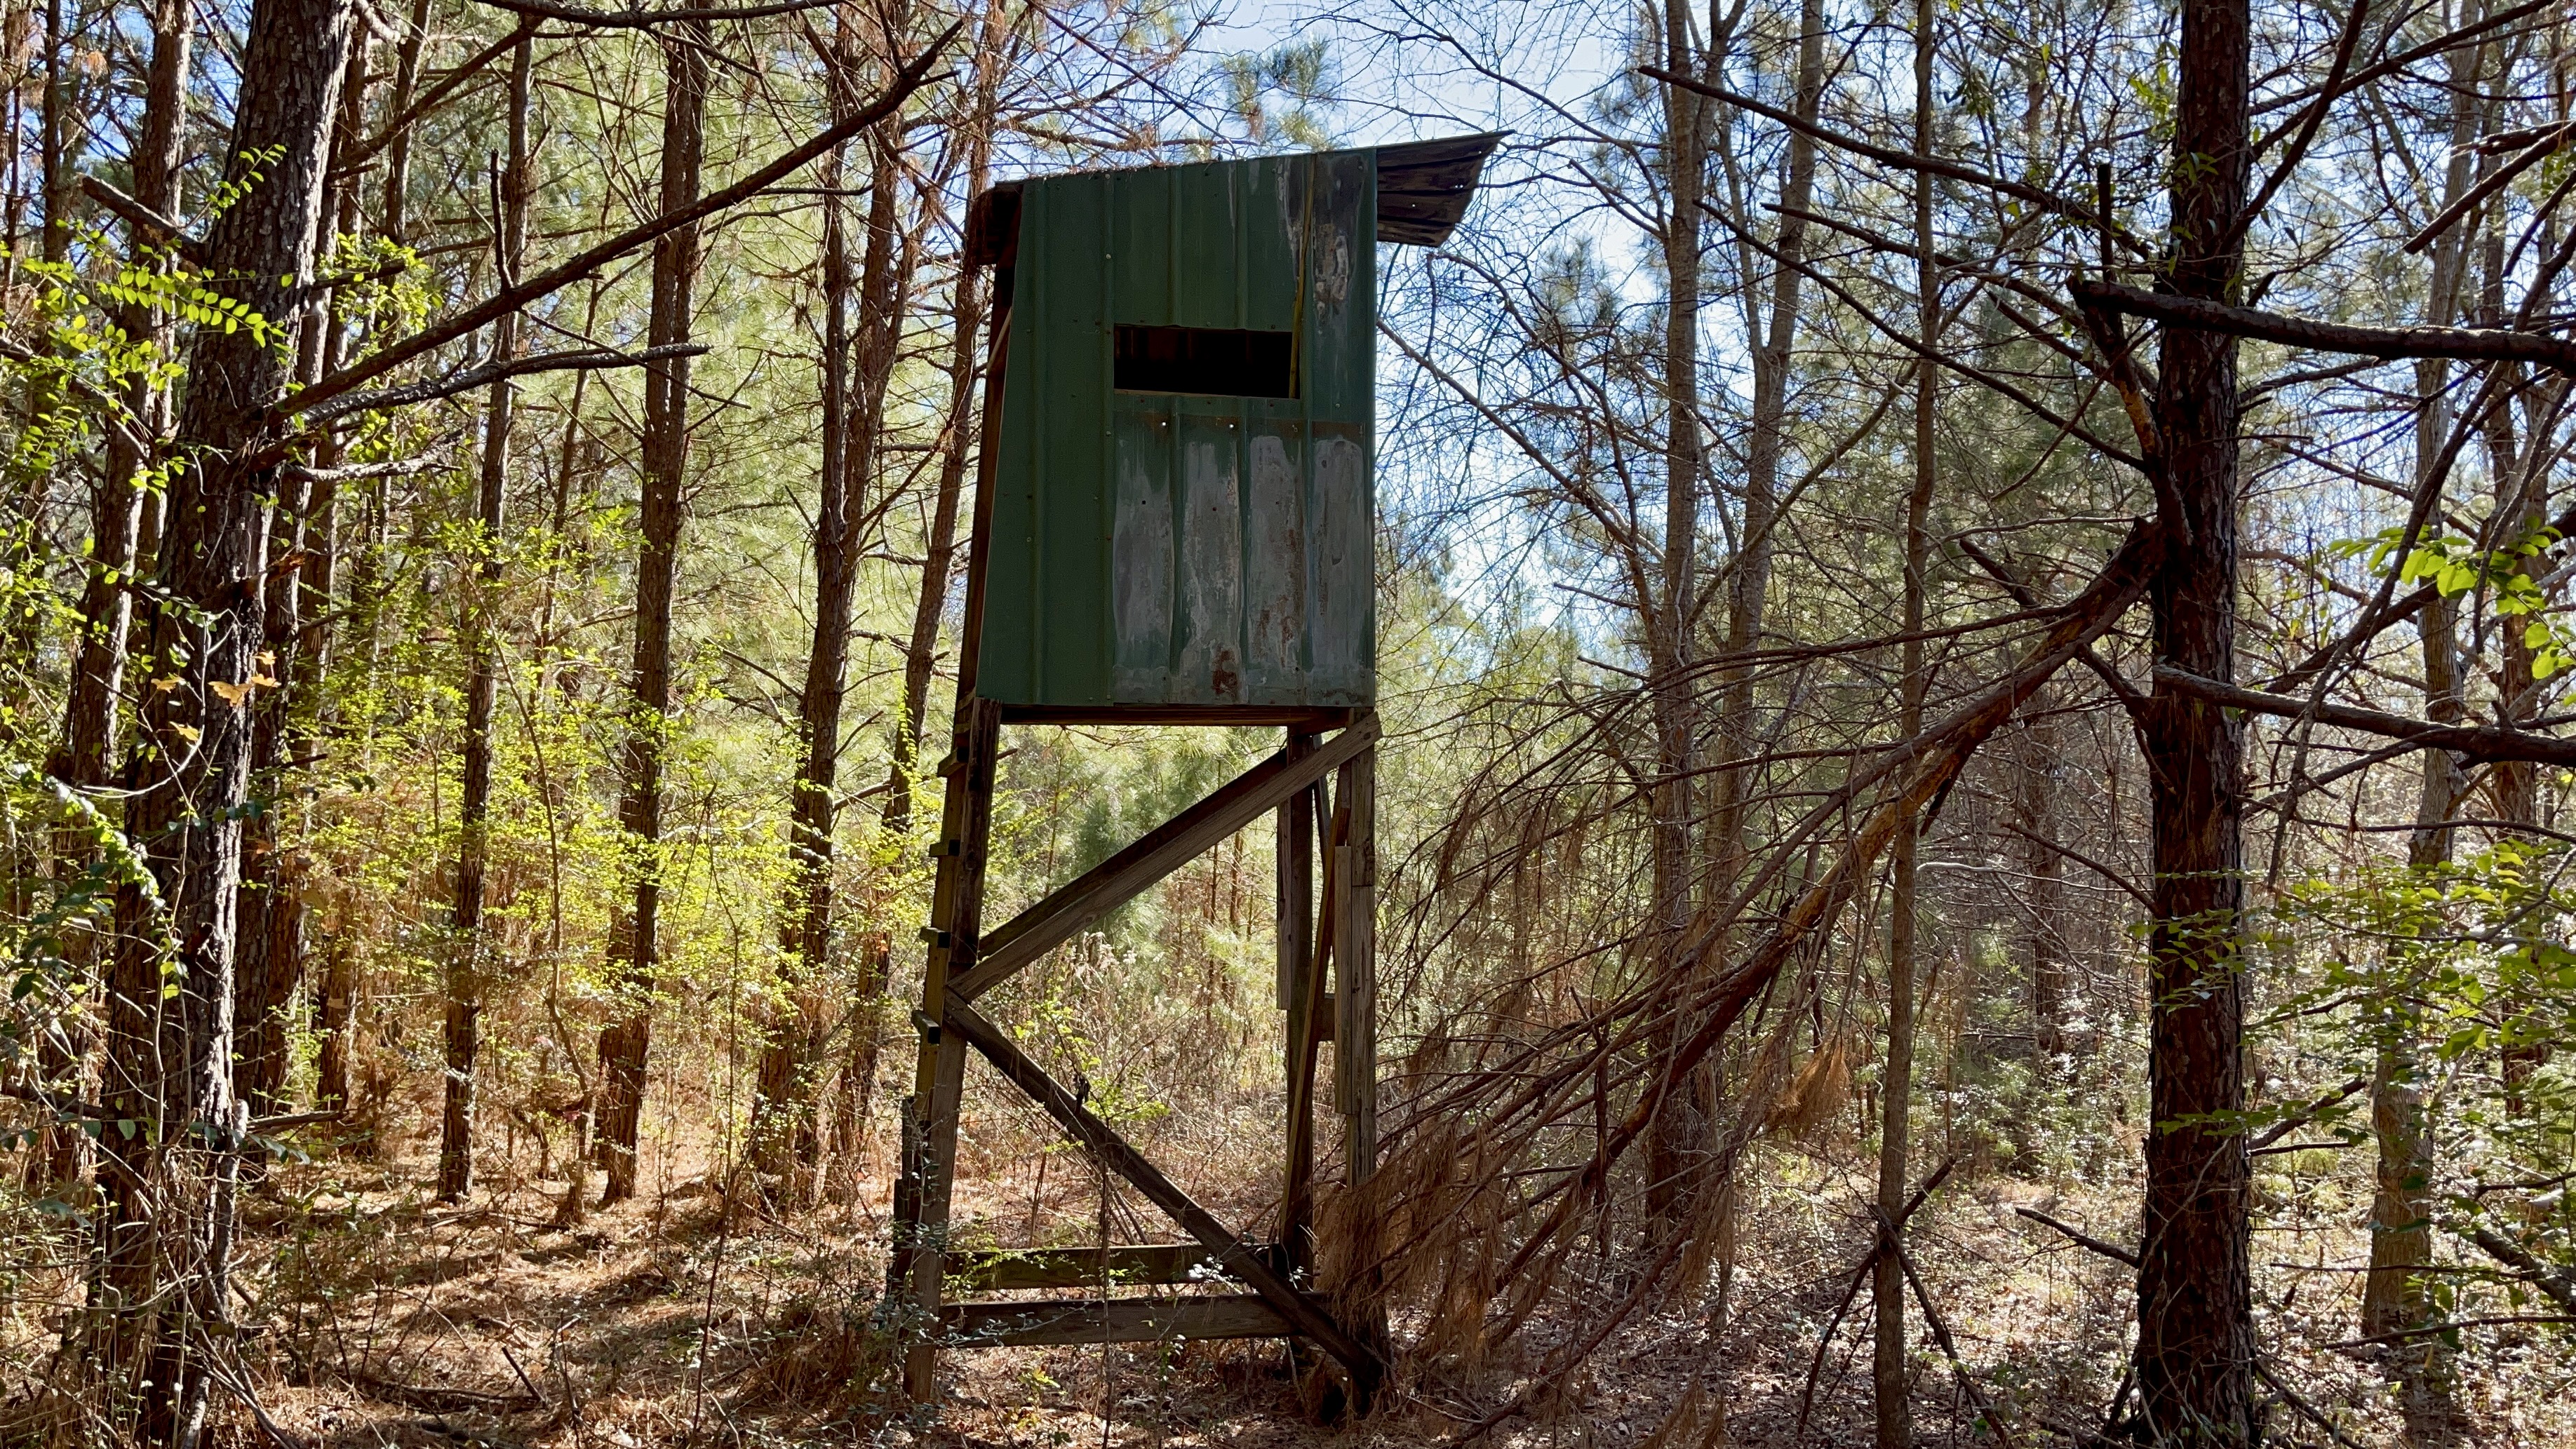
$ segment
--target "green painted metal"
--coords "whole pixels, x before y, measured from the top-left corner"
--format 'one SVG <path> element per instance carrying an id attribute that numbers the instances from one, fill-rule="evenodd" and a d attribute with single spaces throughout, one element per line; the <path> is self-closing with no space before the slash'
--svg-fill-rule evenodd
<path id="1" fill-rule="evenodd" d="M 1057 706 L 1169 705 L 1356 706 L 1374 702 L 1373 430 L 1376 154 L 1354 151 L 1059 176 L 1023 184 L 998 453 L 985 553 L 977 693 L 1000 703 Z M 1119 325 L 1290 333 L 1294 397 L 1259 397 L 1117 390 L 1113 347 Z"/>

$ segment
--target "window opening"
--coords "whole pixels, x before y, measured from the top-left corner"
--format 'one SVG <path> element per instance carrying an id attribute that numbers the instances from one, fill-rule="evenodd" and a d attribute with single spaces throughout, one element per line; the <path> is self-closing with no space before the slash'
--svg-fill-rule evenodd
<path id="1" fill-rule="evenodd" d="M 1288 399 L 1297 396 L 1291 332 L 1119 324 L 1114 329 L 1114 388 L 1119 392 L 1170 393 Z"/>

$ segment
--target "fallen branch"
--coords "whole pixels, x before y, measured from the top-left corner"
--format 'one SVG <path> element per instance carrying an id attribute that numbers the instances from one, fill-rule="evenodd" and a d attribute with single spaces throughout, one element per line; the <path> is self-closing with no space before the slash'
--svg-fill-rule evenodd
<path id="1" fill-rule="evenodd" d="M 118 1120 L 117 1115 L 106 1108 L 69 1095 L 43 1088 L 13 1084 L 0 1084 L 0 1096 L 47 1108 L 63 1116 L 104 1122 Z"/>
<path id="2" fill-rule="evenodd" d="M 2491 1256 L 2526 1275 L 2529 1282 L 2571 1314 L 2576 1314 L 2576 1270 L 2548 1264 L 2514 1242 L 2489 1228 L 2477 1227 L 2466 1234 L 2470 1241 Z"/>
<path id="3" fill-rule="evenodd" d="M 412 458 L 318 469 L 298 463 L 288 464 L 286 471 L 307 482 L 322 483 L 340 483 L 409 475 L 432 471 L 447 465 L 439 460 L 427 458 Z"/>
<path id="4" fill-rule="evenodd" d="M 1970 1372 L 1958 1350 L 1946 1324 L 1936 1309 L 1910 1257 L 1885 1213 L 1872 1206 L 1886 1239 L 1924 1315 L 1926 1323 L 1937 1344 L 1951 1363 L 1961 1387 L 1984 1419 L 1998 1444 L 2010 1449 L 2013 1441 L 2005 1424 Z"/>
<path id="5" fill-rule="evenodd" d="M 1976 544 L 1974 540 L 1963 536 L 1957 540 L 1959 548 L 2025 609 L 2044 607 L 2046 602 L 2036 590 L 2016 577 L 2007 566 Z M 2134 715 L 2147 701 L 2120 671 L 2088 644 L 2077 656 Z M 2112 880 L 2151 907 L 2152 901 L 2137 886 L 2081 857 L 2073 857 Z"/>
<path id="6" fill-rule="evenodd" d="M 2065 1222 L 2039 1210 L 2027 1207 L 2015 1207 L 2016 1214 L 2055 1230 L 2077 1245 L 2136 1269 L 2141 1266 L 2141 1257 L 2137 1252 L 2088 1234 Z"/>
<path id="7" fill-rule="evenodd" d="M 2496 328 L 2417 327 L 2385 328 L 2322 322 L 2079 277 L 2069 284 L 2072 295 L 2084 306 L 2224 334 L 2270 341 L 2309 349 L 2384 358 L 2437 358 L 2477 362 L 2527 362 L 2576 376 L 2576 342 L 2544 334 Z"/>
<path id="8" fill-rule="evenodd" d="M 1696 1028 L 1662 1054 L 1660 1070 L 1641 1083 L 1636 1105 L 1601 1141 L 1591 1160 L 1547 1190 L 1558 1200 L 1498 1275 L 1512 1280 L 1572 1222 L 1578 1205 L 1595 1197 L 1614 1166 L 1648 1129 L 1658 1112 L 1806 944 L 1830 927 L 1868 879 L 1897 833 L 1946 791 L 1975 752 L 2026 700 L 2143 596 L 2167 549 L 2165 530 L 2141 520 L 2095 579 L 2066 605 L 2060 618 L 2005 675 L 1980 695 L 1848 780 L 1787 834 L 1795 838 L 1869 808 L 1842 854 L 1782 911 L 1765 935 L 1686 995 L 1655 985 L 1612 1004 L 1567 1032 L 1597 1033 L 1611 1022 L 1647 1014 L 1696 1017 Z M 1708 914 L 1667 978 L 1690 981 L 1757 894 L 1770 888 L 1773 870 L 1748 878 L 1733 901 Z M 1546 1080 L 1527 1084 L 1484 1116 L 1487 1122 L 1504 1122 L 1542 1108 L 1559 1084 Z"/>
<path id="9" fill-rule="evenodd" d="M 2524 1325 L 2576 1325 L 2576 1315 L 2501 1315 L 2457 1320 L 2403 1329 L 2320 1345 L 2323 1351 L 2345 1350 L 2401 1341 L 2414 1337 L 2440 1334 L 2459 1329 L 2476 1327 Z"/>
<path id="10" fill-rule="evenodd" d="M 531 1394 L 499 1394 L 440 1386 L 416 1386 L 363 1373 L 349 1375 L 349 1382 L 365 1396 L 383 1402 L 434 1414 L 476 1411 L 511 1413 L 546 1407 L 545 1399 Z"/>
<path id="11" fill-rule="evenodd" d="M 1790 1440 L 1793 1445 L 1801 1440 L 1808 1423 L 1823 1361 L 1838 1331 L 1841 1322 L 1884 1253 L 1886 1239 L 1884 1235 L 1874 1235 L 1871 1247 L 1854 1270 L 1843 1297 L 1821 1333 L 1805 1379 L 1798 1419 Z M 1898 1216 L 1897 1225 L 1900 1230 L 1955 1167 L 1958 1158 L 1952 1154 L 1914 1191 Z"/>
<path id="12" fill-rule="evenodd" d="M 275 1132 L 342 1120 L 345 1115 L 344 1109 L 335 1108 L 323 1110 L 284 1114 L 250 1120 L 247 1130 L 253 1133 Z"/>
<path id="13" fill-rule="evenodd" d="M 2339 1445 L 2347 1449 L 2365 1449 L 2362 1445 L 2349 1437 L 2322 1412 L 2277 1377 L 2258 1357 L 2253 1365 L 2255 1373 L 2281 1396 L 2284 1403 L 2322 1429 Z"/>

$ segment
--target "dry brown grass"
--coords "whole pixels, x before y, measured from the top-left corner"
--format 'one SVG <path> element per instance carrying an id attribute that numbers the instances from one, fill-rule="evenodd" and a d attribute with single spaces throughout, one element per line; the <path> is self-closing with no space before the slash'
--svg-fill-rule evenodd
<path id="1" fill-rule="evenodd" d="M 1524 1335 L 1484 1345 L 1475 1326 L 1492 1306 L 1470 1293 L 1419 1298 L 1395 1319 L 1400 1340 L 1448 1349 L 1411 1357 L 1387 1410 L 1356 1430 L 1316 1425 L 1317 1384 L 1274 1342 L 952 1352 L 944 1360 L 952 1401 L 938 1425 L 909 1423 L 888 1392 L 893 1346 L 873 1313 L 883 1270 L 884 1180 L 872 1176 L 860 1201 L 783 1221 L 690 1175 L 567 1233 L 548 1226 L 557 1184 L 531 1181 L 459 1210 L 423 1202 L 424 1161 L 286 1166 L 275 1172 L 249 1212 L 245 1272 L 268 1328 L 247 1347 L 261 1398 L 278 1425 L 311 1449 L 387 1445 L 551 1449 L 913 1442 L 984 1446 L 1368 1446 L 1436 1443 L 1522 1389 L 1535 1407 L 1491 1436 L 1496 1445 L 1786 1445 L 1817 1330 L 1866 1239 L 1857 1212 L 1866 1168 L 1857 1151 L 1770 1147 L 1746 1161 L 1764 1189 L 1746 1196 L 1730 1314 L 1719 1335 L 1703 1310 L 1639 1315 L 1561 1383 L 1526 1381 L 1588 1309 L 1571 1278 L 1542 1295 Z M 1995 1176 L 1943 1189 L 1914 1232 L 1918 1258 L 1978 1380 L 2037 1444 L 2051 1425 L 2092 1430 L 2117 1373 L 2129 1309 L 2126 1271 L 2011 1213 L 2032 1204 L 2115 1237 L 2131 1196 L 2125 1183 L 2061 1189 Z M 2356 1276 L 2326 1271 L 2361 1251 L 2340 1180 L 2316 1172 L 2273 1182 L 2276 1232 L 2263 1238 L 2265 1337 L 2282 1369 L 2358 1443 L 2398 1444 L 2396 1404 L 2372 1360 L 2318 1349 L 2351 1322 Z M 2483 1446 L 2576 1443 L 2568 1402 L 2576 1355 L 2541 1331 L 2462 1357 L 2459 1399 Z M 1826 1357 L 1809 1446 L 1866 1443 L 1866 1332 L 1853 1320 Z M 1927 1346 L 1917 1357 L 1917 1420 L 1926 1443 L 1970 1445 L 1976 1434 L 1947 1367 Z M 1039 1227 L 1067 1238 L 1075 1219 L 1097 1217 L 1097 1180 L 1070 1157 L 1050 1164 Z M 1026 1227 L 1035 1169 L 990 1180 L 961 1202 L 967 1219 Z M 227 1403 L 221 1444 L 259 1442 L 246 1413 Z M 2321 1435 L 2278 1419 L 2301 1442 Z"/>

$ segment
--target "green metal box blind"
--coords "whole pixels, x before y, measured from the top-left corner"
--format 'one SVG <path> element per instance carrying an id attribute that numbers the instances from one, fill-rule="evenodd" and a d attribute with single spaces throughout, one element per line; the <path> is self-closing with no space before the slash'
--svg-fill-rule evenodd
<path id="1" fill-rule="evenodd" d="M 1005 705 L 1358 707 L 1374 702 L 1373 375 L 1379 163 L 1376 151 L 1348 151 L 1041 178 L 1023 183 L 984 579 L 977 693 Z"/>

